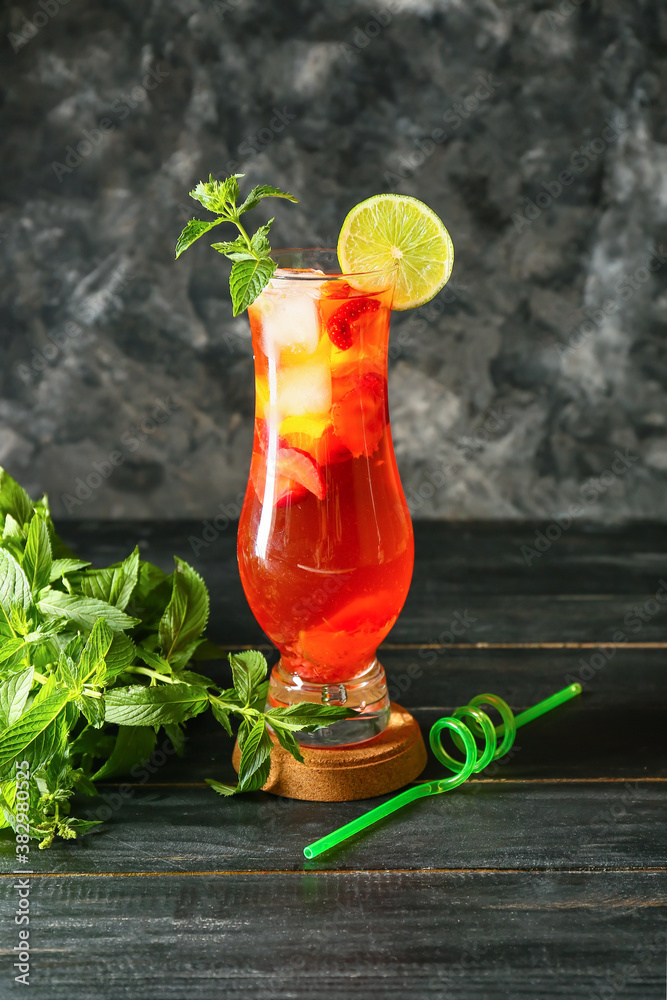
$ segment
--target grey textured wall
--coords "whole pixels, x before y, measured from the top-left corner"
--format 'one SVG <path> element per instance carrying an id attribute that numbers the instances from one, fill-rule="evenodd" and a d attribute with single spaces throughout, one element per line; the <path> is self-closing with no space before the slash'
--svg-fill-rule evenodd
<path id="1" fill-rule="evenodd" d="M 481 0 L 290 0 L 24 0 L 1 8 L 2 63 L 0 460 L 33 491 L 49 490 L 55 514 L 84 517 L 207 516 L 234 502 L 245 485 L 251 441 L 253 379 L 247 320 L 231 318 L 224 261 L 204 245 L 173 262 L 174 239 L 194 207 L 186 191 L 209 172 L 245 170 L 247 183 L 271 182 L 300 196 L 299 207 L 275 202 L 274 246 L 331 244 L 349 207 L 380 190 L 397 190 L 426 200 L 446 221 L 458 252 L 452 282 L 434 304 L 393 320 L 390 386 L 393 431 L 400 467 L 414 516 L 525 518 L 561 515 L 576 503 L 575 516 L 604 520 L 665 516 L 664 489 L 667 478 L 667 128 L 665 117 L 667 4 L 648 0 L 556 0 L 552 3 Z"/>

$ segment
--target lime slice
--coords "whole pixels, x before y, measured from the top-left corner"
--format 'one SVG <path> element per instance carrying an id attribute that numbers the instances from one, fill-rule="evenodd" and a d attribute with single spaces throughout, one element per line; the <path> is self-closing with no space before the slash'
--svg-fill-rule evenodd
<path id="1" fill-rule="evenodd" d="M 364 272 L 391 269 L 398 261 L 398 272 L 392 309 L 405 310 L 422 305 L 434 297 L 449 279 L 453 267 L 454 251 L 449 233 L 437 215 L 424 203 L 410 196 L 391 194 L 380 194 L 363 201 L 352 209 L 346 218 L 341 231 L 337 249 L 340 266 L 345 274 L 359 274 L 358 284 L 365 288 L 372 288 L 379 280 L 368 274 L 361 278 Z"/>

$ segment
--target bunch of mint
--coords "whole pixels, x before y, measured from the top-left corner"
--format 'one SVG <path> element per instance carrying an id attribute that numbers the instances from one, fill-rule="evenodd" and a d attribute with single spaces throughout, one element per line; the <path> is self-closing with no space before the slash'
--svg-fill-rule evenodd
<path id="1" fill-rule="evenodd" d="M 238 785 L 226 785 L 210 779 L 213 789 L 225 795 L 262 788 L 269 774 L 272 745 L 269 726 L 282 746 L 302 761 L 294 731 L 310 732 L 348 715 L 345 709 L 309 703 L 264 711 L 268 686 L 266 659 L 257 651 L 229 655 L 233 685 L 229 690 L 188 667 L 191 660 L 218 657 L 221 651 L 203 638 L 209 611 L 209 595 L 201 576 L 177 557 L 172 575 L 141 559 L 137 547 L 124 561 L 100 570 L 75 557 L 55 533 L 46 496 L 36 502 L 0 467 L 0 805 L 0 826 L 16 828 L 17 777 L 29 763 L 29 836 L 40 839 L 40 847 L 49 847 L 56 835 L 69 840 L 98 824 L 71 815 L 71 798 L 76 793 L 96 795 L 94 781 L 118 777 L 149 758 L 162 728 L 179 753 L 183 753 L 185 721 L 209 709 L 229 735 L 233 735 L 232 720 L 240 721 L 237 737 L 241 751 Z"/>
<path id="2" fill-rule="evenodd" d="M 268 197 L 278 197 L 294 202 L 299 201 L 294 196 L 268 185 L 261 185 L 252 189 L 242 204 L 236 204 L 240 192 L 237 179 L 245 174 L 234 174 L 220 183 L 210 175 L 208 182 L 199 182 L 190 196 L 208 210 L 218 214 L 218 218 L 211 221 L 190 220 L 179 237 L 175 250 L 176 258 L 196 240 L 222 222 L 234 224 L 240 233 L 234 241 L 213 243 L 212 247 L 233 261 L 230 279 L 230 288 L 234 316 L 239 315 L 254 301 L 271 279 L 277 265 L 271 258 L 268 234 L 274 219 L 262 226 L 250 237 L 240 221 L 241 215 L 257 206 L 262 199 Z"/>

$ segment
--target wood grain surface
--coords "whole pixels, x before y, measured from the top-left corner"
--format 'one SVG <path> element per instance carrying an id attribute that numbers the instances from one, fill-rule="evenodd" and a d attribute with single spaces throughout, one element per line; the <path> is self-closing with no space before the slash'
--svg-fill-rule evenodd
<path id="1" fill-rule="evenodd" d="M 584 684 L 582 697 L 520 731 L 510 756 L 454 792 L 420 801 L 314 861 L 304 862 L 303 846 L 382 801 L 331 803 L 293 801 L 257 792 L 226 801 L 211 792 L 204 778 L 232 779 L 230 740 L 207 715 L 189 722 L 186 758 L 168 757 L 138 780 L 100 786 L 101 797 L 79 805 L 106 820 L 94 835 L 33 853 L 34 950 L 30 995 L 51 1000 L 208 1000 L 212 998 L 450 998 L 454 1000 L 550 1000 L 554 998 L 663 1000 L 667 993 L 667 612 L 655 596 L 667 574 L 667 527 L 572 528 L 529 566 L 521 552 L 545 526 L 420 523 L 416 525 L 417 556 L 413 586 L 406 610 L 380 652 L 394 698 L 415 714 L 425 736 L 434 721 L 479 692 L 496 692 L 519 711 L 577 678 Z M 266 644 L 246 605 L 235 568 L 233 526 L 194 558 L 191 544 L 202 524 L 99 524 L 65 525 L 66 541 L 96 562 L 118 559 L 141 539 L 143 556 L 167 568 L 174 553 L 196 564 L 212 589 L 212 636 L 226 648 Z M 13 922 L 11 839 L 0 838 L 4 928 Z M 2 941 L 5 970 L 0 997 L 13 996 L 10 929 Z M 226 678 L 228 669 L 223 660 L 206 665 L 206 673 Z M 441 768 L 431 759 L 423 778 L 436 777 Z"/>

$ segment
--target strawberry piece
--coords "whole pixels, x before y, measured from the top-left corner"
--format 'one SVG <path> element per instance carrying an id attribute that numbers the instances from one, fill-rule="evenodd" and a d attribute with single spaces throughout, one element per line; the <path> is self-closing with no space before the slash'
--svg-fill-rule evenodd
<path id="1" fill-rule="evenodd" d="M 332 343 L 341 350 L 348 350 L 354 342 L 353 324 L 357 322 L 362 315 L 377 312 L 380 307 L 380 302 L 376 299 L 366 297 L 349 300 L 338 309 L 328 321 L 327 326 L 328 335 Z"/>
<path id="2" fill-rule="evenodd" d="M 258 500 L 263 504 L 266 500 L 270 502 L 272 498 L 274 507 L 282 507 L 294 502 L 297 502 L 305 497 L 308 491 L 306 487 L 282 475 L 277 472 L 274 483 L 273 492 L 273 498 L 265 496 L 266 490 L 267 468 L 265 455 L 259 452 L 254 452 L 251 461 L 250 475 Z"/>
<path id="3" fill-rule="evenodd" d="M 351 458 L 350 452 L 344 444 L 336 435 L 332 425 L 330 425 L 316 444 L 314 455 L 315 459 L 322 465 L 329 465 L 345 461 Z"/>
<path id="4" fill-rule="evenodd" d="M 340 398 L 332 407 L 332 418 L 334 431 L 337 437 L 356 459 L 362 455 L 370 457 L 376 450 L 381 440 L 388 417 L 384 389 L 384 380 L 378 375 L 370 373 L 363 376 L 357 386 Z"/>
<path id="5" fill-rule="evenodd" d="M 298 486 L 289 480 L 281 480 L 282 488 L 282 492 L 278 494 L 274 506 L 278 508 L 290 506 L 300 501 L 306 496 L 308 491 L 304 487 Z"/>
<path id="6" fill-rule="evenodd" d="M 307 453 L 295 448 L 281 448 L 278 454 L 277 467 L 279 474 L 286 477 L 315 495 L 318 500 L 323 500 L 326 494 L 326 485 L 322 471 L 317 462 Z"/>
<path id="7" fill-rule="evenodd" d="M 346 282 L 338 279 L 326 282 L 322 285 L 321 292 L 322 296 L 331 299 L 348 299 L 353 290 L 352 287 Z"/>
<path id="8" fill-rule="evenodd" d="M 272 501 L 275 507 L 282 507 L 303 499 L 309 492 L 314 494 L 318 500 L 323 500 L 326 493 L 326 483 L 320 466 L 310 455 L 298 449 L 280 447 L 276 458 L 275 475 L 273 482 L 273 496 L 266 496 L 267 480 L 267 464 L 265 455 L 259 452 L 253 452 L 250 474 L 257 497 L 262 504 L 266 501 Z"/>

